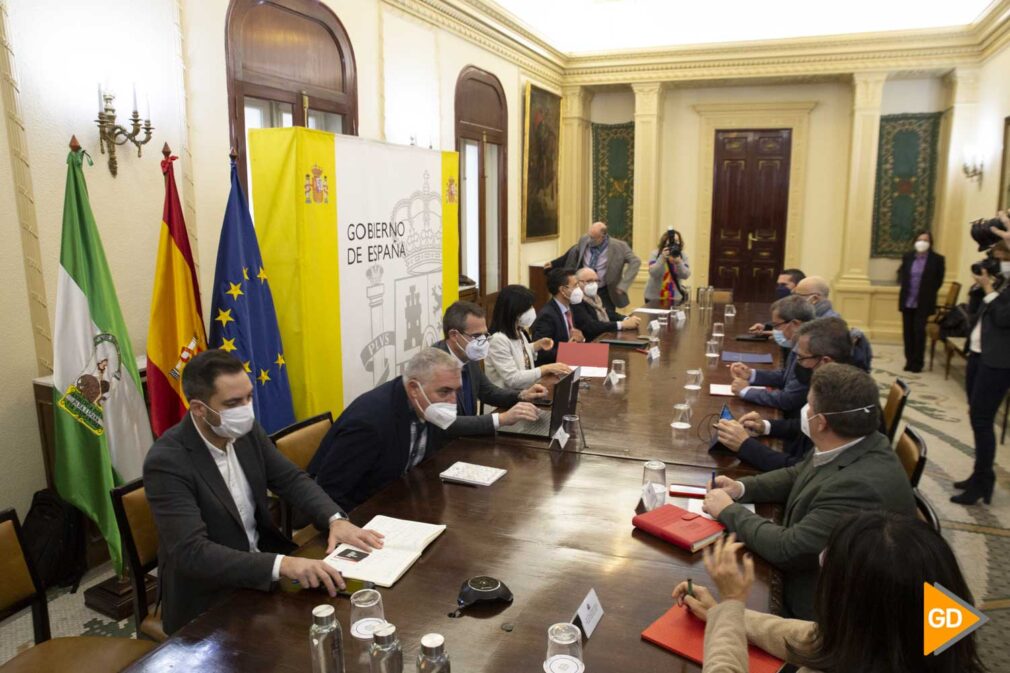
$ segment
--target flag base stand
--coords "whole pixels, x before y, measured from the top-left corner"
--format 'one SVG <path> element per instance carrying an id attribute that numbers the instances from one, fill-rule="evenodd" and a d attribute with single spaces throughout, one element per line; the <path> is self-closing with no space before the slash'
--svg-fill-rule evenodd
<path id="1" fill-rule="evenodd" d="M 131 582 L 128 575 L 120 576 L 115 575 L 84 591 L 85 606 L 111 619 L 118 621 L 133 617 L 133 592 Z M 145 578 L 146 597 L 149 606 L 156 599 L 157 587 L 157 580 L 148 574 Z"/>

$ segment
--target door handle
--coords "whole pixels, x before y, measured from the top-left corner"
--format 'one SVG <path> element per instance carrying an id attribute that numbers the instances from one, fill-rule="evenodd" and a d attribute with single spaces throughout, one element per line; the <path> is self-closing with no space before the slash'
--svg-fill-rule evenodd
<path id="1" fill-rule="evenodd" d="M 748 251 L 752 250 L 753 243 L 760 239 L 752 233 L 748 233 L 747 245 Z"/>

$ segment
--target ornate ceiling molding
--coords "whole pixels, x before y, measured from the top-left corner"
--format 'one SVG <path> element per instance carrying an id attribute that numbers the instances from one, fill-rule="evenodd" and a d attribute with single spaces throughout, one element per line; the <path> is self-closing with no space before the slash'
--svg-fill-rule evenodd
<path id="1" fill-rule="evenodd" d="M 941 73 L 956 67 L 978 65 L 1010 43 L 1010 0 L 999 0 L 978 22 L 966 27 L 730 43 L 591 54 L 566 55 L 547 43 L 543 38 L 491 0 L 384 0 L 387 4 L 427 22 L 447 30 L 514 63 L 529 74 L 555 86 L 600 86 L 657 81 L 667 82 L 784 79 L 845 76 L 868 71 Z"/>

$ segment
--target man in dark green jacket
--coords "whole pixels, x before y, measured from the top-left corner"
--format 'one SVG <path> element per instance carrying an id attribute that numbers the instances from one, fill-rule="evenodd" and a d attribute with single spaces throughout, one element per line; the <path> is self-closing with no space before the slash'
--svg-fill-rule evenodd
<path id="1" fill-rule="evenodd" d="M 737 481 L 721 476 L 716 478 L 716 487 L 707 494 L 704 507 L 752 551 L 782 570 L 785 580 L 784 604 L 787 616 L 812 620 L 815 588 L 819 571 L 819 556 L 840 517 L 853 511 L 881 509 L 914 516 L 916 509 L 909 480 L 886 438 L 877 431 L 880 424 L 879 392 L 871 376 L 852 366 L 832 363 L 820 366 L 813 376 L 807 404 L 801 411 L 801 425 L 816 446 L 803 461 L 788 467 Z M 781 525 L 754 514 L 738 503 L 782 503 L 784 512 Z"/>

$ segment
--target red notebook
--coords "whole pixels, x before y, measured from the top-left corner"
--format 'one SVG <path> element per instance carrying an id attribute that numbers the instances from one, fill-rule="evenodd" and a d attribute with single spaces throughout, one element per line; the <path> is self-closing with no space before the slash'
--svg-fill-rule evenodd
<path id="1" fill-rule="evenodd" d="M 641 633 L 641 638 L 698 664 L 703 664 L 705 623 L 691 614 L 688 608 L 676 605 Z M 785 662 L 752 645 L 748 645 L 749 673 L 777 673 Z"/>
<path id="2" fill-rule="evenodd" d="M 635 527 L 689 551 L 695 552 L 712 543 L 719 538 L 725 529 L 721 523 L 703 517 L 671 504 L 666 504 L 650 512 L 635 516 L 632 521 Z"/>
<path id="3" fill-rule="evenodd" d="M 577 366 L 608 369 L 609 365 L 609 345 L 601 343 L 591 343 L 559 342 L 556 361 L 573 367 Z"/>

